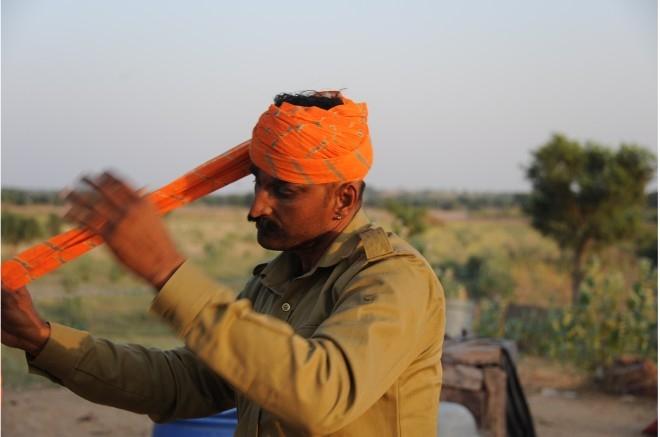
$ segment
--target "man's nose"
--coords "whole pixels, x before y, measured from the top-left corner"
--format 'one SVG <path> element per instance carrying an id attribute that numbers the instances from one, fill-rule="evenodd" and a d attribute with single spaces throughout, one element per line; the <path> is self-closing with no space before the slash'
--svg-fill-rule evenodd
<path id="1" fill-rule="evenodd" d="M 263 216 L 269 216 L 272 212 L 272 208 L 270 204 L 270 199 L 267 191 L 262 189 L 256 189 L 249 213 L 249 217 L 253 218 L 257 218 Z"/>

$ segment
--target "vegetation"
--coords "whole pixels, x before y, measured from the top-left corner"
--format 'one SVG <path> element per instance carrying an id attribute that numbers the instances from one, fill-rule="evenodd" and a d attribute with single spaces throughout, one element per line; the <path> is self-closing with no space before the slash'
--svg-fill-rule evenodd
<path id="1" fill-rule="evenodd" d="M 63 200 L 56 190 L 26 190 L 14 188 L 2 188 L 1 193 L 1 197 L 2 203 L 17 205 L 50 204 L 48 205 L 63 205 Z"/>
<path id="2" fill-rule="evenodd" d="M 525 202 L 528 194 L 520 193 L 483 193 L 435 190 L 427 190 L 411 192 L 403 190 L 392 191 L 378 190 L 367 185 L 364 196 L 365 205 L 374 208 L 386 208 L 387 203 L 392 201 L 416 207 L 435 208 L 445 210 L 458 210 L 479 211 L 487 209 L 496 209 L 501 211 L 519 209 Z M 36 191 L 13 188 L 2 188 L 2 203 L 17 205 L 52 205 L 59 206 L 63 205 L 63 200 L 57 191 L 51 190 Z M 232 206 L 247 207 L 251 204 L 253 196 L 251 193 L 237 193 L 233 194 L 211 194 L 196 201 L 197 205 L 216 206 Z"/>
<path id="3" fill-rule="evenodd" d="M 457 286 L 465 289 L 470 298 L 477 300 L 487 298 L 491 299 L 508 298 L 512 295 L 516 285 L 511 272 L 512 262 L 510 258 L 504 257 L 471 255 L 464 264 L 452 261 L 436 264 L 436 270 L 444 281 L 445 275 L 449 275 Z"/>
<path id="4" fill-rule="evenodd" d="M 575 301 L 571 288 L 572 274 L 564 255 L 571 246 L 535 225 L 520 211 L 523 205 L 531 215 L 538 195 L 499 195 L 432 192 L 413 193 L 376 191 L 369 188 L 367 192 L 368 215 L 379 224 L 403 235 L 422 251 L 440 278 L 449 298 L 466 296 L 478 302 L 479 312 L 475 329 L 478 335 L 515 339 L 523 352 L 565 362 L 573 362 L 591 371 L 606 365 L 621 354 L 632 353 L 657 360 L 657 193 L 648 194 L 628 212 L 625 223 L 634 223 L 634 231 L 626 230 L 626 237 L 594 240 L 590 251 L 583 255 L 583 279 Z M 102 246 L 29 285 L 36 303 L 48 318 L 121 342 L 134 342 L 159 347 L 171 347 L 180 343 L 168 328 L 150 315 L 147 310 L 152 297 L 151 291 L 115 262 L 110 253 Z M 251 201 L 250 194 L 218 197 L 208 197 L 168 215 L 165 220 L 181 250 L 214 278 L 239 291 L 249 277 L 254 266 L 275 256 L 257 245 L 253 226 L 245 221 L 245 205 Z M 2 256 L 7 258 L 38 240 L 66 229 L 58 214 L 61 210 L 56 196 L 3 189 Z M 2 364 L 5 383 L 12 385 L 44 383 L 43 379 L 26 375 L 23 354 L 2 347 Z M 582 198 L 576 195 L 572 208 L 584 208 Z M 600 211 L 601 204 L 593 200 L 594 210 Z"/>
<path id="5" fill-rule="evenodd" d="M 528 308 L 515 316 L 508 314 L 502 301 L 482 301 L 480 322 L 477 328 L 479 335 L 490 337 L 503 337 L 514 340 L 524 352 L 564 362 L 569 362 L 590 371 L 598 371 L 611 364 L 616 358 L 626 354 L 644 357 L 657 361 L 657 272 L 648 261 L 641 262 L 639 279 L 628 285 L 621 271 L 608 271 L 596 259 L 591 265 L 581 286 L 578 302 L 571 307 L 556 307 L 548 309 Z"/>
<path id="6" fill-rule="evenodd" d="M 573 302 L 578 303 L 581 282 L 584 276 L 585 257 L 588 251 L 618 241 L 635 238 L 639 232 L 647 202 L 645 190 L 654 174 L 655 158 L 648 150 L 632 145 L 622 145 L 616 152 L 595 143 L 580 144 L 556 133 L 549 142 L 533 153 L 533 160 L 527 171 L 527 177 L 532 183 L 532 192 L 524 210 L 531 216 L 533 226 L 541 232 L 557 241 L 560 246 L 570 252 Z"/>
<path id="7" fill-rule="evenodd" d="M 425 232 L 428 227 L 427 208 L 413 205 L 392 199 L 385 202 L 385 209 L 394 216 L 394 221 L 392 225 L 394 232 L 405 238 L 412 238 Z"/>
<path id="8" fill-rule="evenodd" d="M 42 236 L 43 232 L 42 228 L 34 217 L 30 217 L 3 211 L 1 217 L 1 229 L 2 241 L 15 245 L 23 241 L 31 241 Z"/>

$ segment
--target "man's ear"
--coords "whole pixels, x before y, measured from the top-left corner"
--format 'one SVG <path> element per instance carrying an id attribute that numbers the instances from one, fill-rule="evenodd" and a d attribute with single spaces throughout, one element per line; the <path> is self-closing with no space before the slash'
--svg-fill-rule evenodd
<path id="1" fill-rule="evenodd" d="M 339 186 L 337 191 L 338 207 L 338 213 L 343 216 L 346 216 L 358 207 L 360 196 L 360 181 L 345 182 Z"/>

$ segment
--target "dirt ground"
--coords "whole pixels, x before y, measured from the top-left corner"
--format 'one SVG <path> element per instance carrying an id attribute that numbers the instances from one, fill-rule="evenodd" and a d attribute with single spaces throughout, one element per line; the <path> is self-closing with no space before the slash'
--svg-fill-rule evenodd
<path id="1" fill-rule="evenodd" d="M 517 362 L 517 371 L 526 393 L 527 399 L 535 424 L 535 428 L 539 437 L 569 436 L 582 437 L 623 437 L 642 436 L 641 431 L 658 416 L 657 399 L 605 394 L 583 373 L 569 367 L 563 367 L 534 357 L 526 357 Z"/>
<path id="2" fill-rule="evenodd" d="M 611 437 L 641 436 L 641 430 L 657 416 L 657 400 L 604 394 L 586 383 L 584 376 L 563 368 L 547 364 L 540 360 L 524 359 L 518 365 L 519 376 L 525 387 L 539 437 L 571 436 L 576 437 Z M 152 423 L 147 417 L 89 403 L 81 399 L 64 389 L 49 388 L 19 391 L 8 389 L 3 390 L 2 405 L 2 435 L 6 437 L 68 437 L 101 436 L 143 437 L 151 435 Z"/>

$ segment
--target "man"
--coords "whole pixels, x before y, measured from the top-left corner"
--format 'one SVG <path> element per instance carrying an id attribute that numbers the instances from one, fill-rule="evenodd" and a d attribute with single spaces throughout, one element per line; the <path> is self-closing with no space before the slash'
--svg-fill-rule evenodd
<path id="1" fill-rule="evenodd" d="M 435 436 L 441 380 L 440 358 L 444 331 L 444 299 L 441 285 L 424 259 L 404 241 L 370 224 L 361 209 L 363 179 L 371 164 L 372 153 L 366 118 L 366 105 L 354 103 L 338 93 L 280 94 L 255 126 L 250 148 L 256 190 L 248 219 L 255 222 L 260 246 L 283 252 L 269 263 L 255 267 L 252 278 L 238 297 L 209 278 L 179 254 L 150 202 L 111 174 L 84 179 L 93 189 L 92 195 L 73 192 L 67 196 L 72 205 L 67 218 L 101 235 L 121 263 L 152 285 L 157 292 L 151 309 L 174 326 L 187 347 L 163 352 L 132 345 L 119 345 L 55 323 L 44 322 L 33 308 L 27 290 L 3 291 L 2 322 L 3 343 L 26 350 L 31 371 L 43 374 L 89 400 L 145 414 L 157 421 L 203 416 L 236 406 L 238 410 L 237 436 L 277 435 L 386 436 Z"/>

